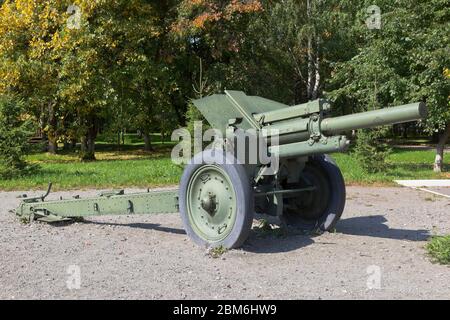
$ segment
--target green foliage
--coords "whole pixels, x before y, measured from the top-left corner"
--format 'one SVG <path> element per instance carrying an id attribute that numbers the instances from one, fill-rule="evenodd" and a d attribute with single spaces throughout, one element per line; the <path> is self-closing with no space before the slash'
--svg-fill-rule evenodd
<path id="1" fill-rule="evenodd" d="M 187 128 L 193 137 L 194 131 L 194 126 L 195 122 L 204 120 L 203 119 L 203 117 L 199 110 L 195 107 L 193 103 L 189 103 L 186 113 L 186 120 Z"/>
<path id="2" fill-rule="evenodd" d="M 22 0 L 3 2 L 0 11 L 0 93 L 13 92 L 26 102 L 28 112 L 41 127 L 53 144 L 62 138 L 81 142 L 80 158 L 85 159 L 95 159 L 95 140 L 100 129 L 117 133 L 133 127 L 147 133 L 158 131 L 164 133 L 170 132 L 176 126 L 180 119 L 173 106 L 179 103 L 179 89 L 174 80 L 180 74 L 172 70 L 173 55 L 170 49 L 168 32 L 172 13 L 169 7 L 175 4 L 171 1 L 155 3 L 144 0 L 121 0 L 101 1 L 79 0 L 72 2 L 65 0 L 53 0 L 42 2 Z M 76 5 L 79 16 L 67 12 L 70 5 Z M 80 18 L 76 27 L 71 27 L 71 20 Z"/>
<path id="3" fill-rule="evenodd" d="M 450 235 L 445 236 L 433 236 L 429 241 L 426 246 L 428 252 L 434 261 L 443 264 L 450 264 Z"/>
<path id="4" fill-rule="evenodd" d="M 26 114 L 24 114 L 24 106 L 21 101 L 9 96 L 0 95 L 0 177 L 6 179 L 17 178 L 28 167 L 24 157 L 29 150 L 28 138 L 30 134 L 30 121 L 26 120 Z"/>
<path id="5" fill-rule="evenodd" d="M 353 150 L 356 156 L 359 161 L 361 166 L 365 171 L 369 173 L 373 173 L 382 172 L 386 167 L 386 160 L 389 155 L 391 150 L 387 144 L 381 140 L 383 137 L 383 131 L 379 129 L 363 129 L 358 131 L 356 142 L 356 144 Z"/>
<path id="6" fill-rule="evenodd" d="M 426 101 L 430 111 L 430 116 L 422 125 L 429 133 L 442 131 L 450 120 L 450 112 L 449 101 L 450 84 L 448 70 L 450 63 L 450 56 L 448 52 L 450 29 L 448 22 L 450 18 L 450 13 L 447 0 L 401 0 L 394 3 L 389 0 L 378 1 L 377 5 L 381 8 L 381 29 L 368 29 L 363 20 L 367 17 L 365 9 L 374 2 L 368 0 L 362 3 L 358 16 L 359 20 L 350 31 L 353 38 L 358 40 L 358 53 L 350 59 L 337 63 L 330 82 L 329 94 L 347 113 L 357 111 L 366 110 L 369 103 L 374 100 L 382 107 L 420 101 Z"/>
<path id="7" fill-rule="evenodd" d="M 289 104 L 305 102 L 325 94 L 335 100 L 334 113 L 343 114 L 367 110 L 374 101 L 380 107 L 425 100 L 430 108 L 430 118 L 419 125 L 429 134 L 441 132 L 450 123 L 450 105 L 448 97 L 450 90 L 449 19 L 448 0 L 380 0 L 376 3 L 382 10 L 382 29 L 370 30 L 365 23 L 372 0 L 252 0 L 246 1 L 224 0 L 169 0 L 165 1 L 125 0 L 94 1 L 88 0 L 0 1 L 0 94 L 13 93 L 25 102 L 26 112 L 47 136 L 52 145 L 62 141 L 81 144 L 80 158 L 94 159 L 97 136 L 100 132 L 114 138 L 126 131 L 138 130 L 147 137 L 154 131 L 167 136 L 173 129 L 186 123 L 192 130 L 192 121 L 200 118 L 198 111 L 188 104 L 190 99 L 234 88 Z M 79 28 L 71 28 L 68 22 L 76 16 L 66 11 L 72 3 L 80 8 Z"/>

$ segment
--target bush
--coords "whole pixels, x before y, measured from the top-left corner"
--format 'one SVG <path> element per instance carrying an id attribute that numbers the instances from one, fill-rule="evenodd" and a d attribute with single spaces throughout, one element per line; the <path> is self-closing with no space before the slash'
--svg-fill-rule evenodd
<path id="1" fill-rule="evenodd" d="M 391 152 L 391 148 L 385 143 L 380 140 L 384 135 L 384 129 L 363 129 L 358 131 L 356 143 L 354 150 L 356 157 L 359 161 L 362 168 L 368 173 L 376 173 L 385 170 L 386 166 L 386 160 Z"/>
<path id="2" fill-rule="evenodd" d="M 0 177 L 7 179 L 16 177 L 29 168 L 29 167 L 23 157 L 31 150 L 27 139 L 31 133 L 31 122 L 23 112 L 23 103 L 9 96 L 0 96 Z"/>

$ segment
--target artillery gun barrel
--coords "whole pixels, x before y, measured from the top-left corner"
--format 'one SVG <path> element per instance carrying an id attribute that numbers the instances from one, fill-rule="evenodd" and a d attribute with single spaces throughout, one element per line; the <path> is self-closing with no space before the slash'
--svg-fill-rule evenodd
<path id="1" fill-rule="evenodd" d="M 394 107 L 387 108 L 331 118 L 332 117 L 323 118 L 319 118 L 321 132 L 326 135 L 335 135 L 346 131 L 402 123 L 423 119 L 427 116 L 428 111 L 425 103 L 421 102 Z M 276 122 L 267 125 L 262 128 L 267 130 L 266 136 L 279 135 L 281 144 L 293 142 L 305 141 L 310 138 L 310 129 L 311 124 L 310 117 L 298 117 L 298 118 L 283 120 L 280 119 Z M 280 110 L 280 113 L 286 113 L 286 110 Z"/>
<path id="2" fill-rule="evenodd" d="M 346 131 L 366 128 L 370 128 L 379 126 L 396 124 L 419 120 L 425 118 L 428 113 L 427 108 L 425 103 L 421 102 L 419 103 L 414 103 L 396 107 L 387 108 L 371 111 L 332 118 L 327 118 L 321 121 L 321 130 L 326 134 L 335 134 Z"/>
<path id="3" fill-rule="evenodd" d="M 272 119 L 277 119 L 276 122 L 269 124 L 264 127 L 269 138 L 269 143 L 272 144 L 274 135 L 278 135 L 278 141 L 268 149 L 270 152 L 281 157 L 307 156 L 315 154 L 338 152 L 345 151 L 349 145 L 349 141 L 341 133 L 346 131 L 414 121 L 422 119 L 426 117 L 428 113 L 425 103 L 421 102 L 396 107 L 388 108 L 365 112 L 333 118 L 322 118 L 322 114 L 311 115 L 307 118 L 301 117 L 293 119 L 284 120 L 277 118 L 273 111 L 271 115 Z M 326 136 L 325 140 L 320 137 Z M 281 111 L 286 113 L 286 109 Z"/>

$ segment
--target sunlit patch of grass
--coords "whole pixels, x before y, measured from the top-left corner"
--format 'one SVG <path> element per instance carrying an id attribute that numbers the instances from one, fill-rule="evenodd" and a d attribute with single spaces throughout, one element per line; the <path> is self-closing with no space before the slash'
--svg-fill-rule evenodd
<path id="1" fill-rule="evenodd" d="M 78 162 L 79 160 L 78 156 L 75 154 L 58 154 L 56 155 L 48 153 L 35 153 L 37 154 L 33 154 L 26 157 L 26 160 L 31 163 L 37 163 L 35 164 L 46 163 L 63 163 Z"/>
<path id="2" fill-rule="evenodd" d="M 167 145 L 158 147 L 151 151 L 145 151 L 141 149 L 117 150 L 100 150 L 95 153 L 96 160 L 101 161 L 126 160 L 151 159 L 166 157 L 169 154 L 172 147 L 171 145 Z M 57 163 L 80 162 L 78 154 L 77 152 L 67 153 L 62 152 L 57 154 L 43 153 L 37 153 L 27 156 L 27 161 L 31 163 Z"/>
<path id="3" fill-rule="evenodd" d="M 445 236 L 433 236 L 429 241 L 426 246 L 426 248 L 430 256 L 432 257 L 433 261 L 442 264 L 450 264 L 450 235 Z"/>
<path id="4" fill-rule="evenodd" d="M 430 150 L 423 150 L 415 151 L 399 149 L 394 149 L 393 153 L 388 157 L 385 171 L 377 173 L 366 173 L 359 164 L 357 159 L 351 154 L 336 154 L 332 155 L 341 169 L 347 184 L 373 184 L 394 185 L 393 180 L 416 179 L 444 179 L 449 176 L 449 172 L 439 173 L 433 172 L 434 152 Z M 450 170 L 450 161 L 446 158 L 445 170 Z"/>

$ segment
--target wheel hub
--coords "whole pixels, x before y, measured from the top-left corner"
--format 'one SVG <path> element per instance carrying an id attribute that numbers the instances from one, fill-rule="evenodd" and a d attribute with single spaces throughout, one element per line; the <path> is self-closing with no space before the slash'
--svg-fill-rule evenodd
<path id="1" fill-rule="evenodd" d="M 207 212 L 211 215 L 215 215 L 214 214 L 217 210 L 218 203 L 217 203 L 216 199 L 216 195 L 210 192 L 208 195 L 201 200 L 201 207 Z"/>
<path id="2" fill-rule="evenodd" d="M 189 218 L 192 226 L 198 235 L 210 242 L 219 241 L 225 238 L 232 231 L 236 218 L 236 195 L 231 182 L 226 172 L 220 167 L 213 165 L 206 165 L 199 168 L 193 175 L 189 183 L 187 195 L 187 206 Z"/>

